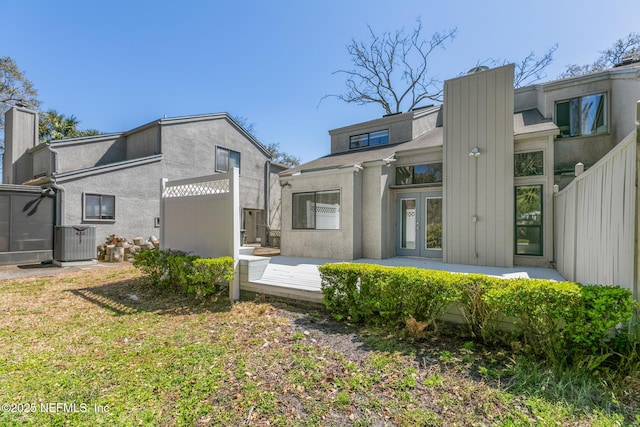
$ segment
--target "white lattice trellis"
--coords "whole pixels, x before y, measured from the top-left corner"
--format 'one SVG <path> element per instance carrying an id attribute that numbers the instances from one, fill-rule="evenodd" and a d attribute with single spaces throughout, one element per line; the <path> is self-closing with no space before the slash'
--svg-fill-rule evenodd
<path id="1" fill-rule="evenodd" d="M 220 179 L 222 180 L 209 181 L 165 187 L 163 194 L 163 198 L 185 197 L 218 194 L 229 193 L 229 179 Z"/>

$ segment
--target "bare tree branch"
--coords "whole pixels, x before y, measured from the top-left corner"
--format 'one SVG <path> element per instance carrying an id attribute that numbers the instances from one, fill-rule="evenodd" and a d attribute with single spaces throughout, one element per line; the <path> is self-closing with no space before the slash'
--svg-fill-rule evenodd
<path id="1" fill-rule="evenodd" d="M 514 86 L 516 88 L 530 85 L 545 78 L 547 76 L 544 70 L 553 60 L 553 56 L 559 45 L 556 44 L 548 49 L 546 53 L 540 57 L 537 57 L 533 51 L 520 62 L 515 63 Z"/>
<path id="2" fill-rule="evenodd" d="M 347 46 L 354 68 L 337 70 L 334 74 L 346 74 L 346 91 L 338 95 L 327 95 L 322 98 L 335 97 L 347 103 L 366 104 L 379 104 L 387 114 L 401 112 L 404 106 L 408 112 L 424 100 L 442 101 L 442 82 L 434 77 L 428 77 L 429 69 L 429 57 L 437 47 L 444 48 L 447 41 L 455 39 L 456 28 L 434 33 L 429 41 L 421 38 L 422 22 L 418 18 L 416 28 L 409 34 L 402 30 L 392 33 L 386 32 L 379 36 L 368 26 L 371 40 L 368 44 L 354 40 Z"/>
<path id="3" fill-rule="evenodd" d="M 629 33 L 626 38 L 618 39 L 611 47 L 599 52 L 600 55 L 592 64 L 582 65 L 573 64 L 567 65 L 565 71 L 558 77 L 563 78 L 577 76 L 593 72 L 601 71 L 613 67 L 622 63 L 625 59 L 636 60 L 640 59 L 640 33 Z"/>

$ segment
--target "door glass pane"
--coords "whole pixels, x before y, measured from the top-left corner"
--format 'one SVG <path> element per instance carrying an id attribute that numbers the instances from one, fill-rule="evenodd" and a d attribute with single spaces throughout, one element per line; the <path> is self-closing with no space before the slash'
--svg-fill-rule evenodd
<path id="1" fill-rule="evenodd" d="M 425 249 L 442 249 L 442 198 L 426 198 L 425 205 L 426 206 L 425 213 Z"/>
<path id="2" fill-rule="evenodd" d="M 416 199 L 401 199 L 401 224 L 402 228 L 401 233 L 401 247 L 404 249 L 416 249 Z"/>
<path id="3" fill-rule="evenodd" d="M 515 231 L 516 247 L 516 254 L 521 255 L 543 255 L 542 234 L 543 217 L 542 216 L 542 186 L 539 185 L 535 186 L 518 186 L 515 190 L 515 221 L 516 227 Z"/>

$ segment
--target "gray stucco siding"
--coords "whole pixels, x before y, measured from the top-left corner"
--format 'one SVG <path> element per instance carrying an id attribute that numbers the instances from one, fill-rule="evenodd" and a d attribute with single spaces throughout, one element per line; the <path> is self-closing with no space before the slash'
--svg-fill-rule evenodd
<path id="1" fill-rule="evenodd" d="M 153 124 L 150 126 L 145 127 L 127 134 L 126 153 L 126 159 L 129 160 L 159 154 L 161 150 L 160 145 L 159 125 Z"/>
<path id="2" fill-rule="evenodd" d="M 240 195 L 241 207 L 253 209 L 265 209 L 264 193 L 265 189 L 265 170 L 268 157 L 234 126 L 224 118 L 180 124 L 163 125 L 162 129 L 163 171 L 164 177 L 172 180 L 207 175 L 216 173 L 215 166 L 216 146 L 239 152 L 241 157 L 240 178 Z"/>
<path id="3" fill-rule="evenodd" d="M 64 225 L 74 225 L 78 224 L 95 225 L 97 244 L 101 243 L 111 234 L 121 235 L 129 239 L 139 236 L 147 238 L 152 235 L 159 236 L 159 228 L 154 227 L 154 217 L 159 216 L 160 208 L 161 168 L 160 162 L 111 171 L 107 171 L 78 179 L 59 180 L 59 184 L 64 188 L 64 201 L 62 205 L 64 210 Z M 90 194 L 111 195 L 115 196 L 115 221 L 83 221 L 83 194 Z"/>
<path id="4" fill-rule="evenodd" d="M 103 136 L 105 137 L 88 138 L 75 141 L 69 141 L 53 142 L 50 146 L 51 150 L 57 153 L 56 160 L 56 172 L 60 173 L 89 168 L 126 160 L 126 155 L 125 138 L 121 136 Z"/>
<path id="5" fill-rule="evenodd" d="M 281 254 L 287 256 L 313 257 L 343 260 L 351 260 L 361 257 L 361 248 L 360 237 L 362 232 L 361 215 L 361 207 L 356 207 L 357 202 L 361 204 L 361 175 L 350 170 L 336 171 L 332 173 L 311 174 L 292 177 L 280 178 L 283 184 L 282 195 L 282 231 Z M 340 190 L 340 230 L 324 230 L 292 229 L 292 195 L 297 192 Z"/>

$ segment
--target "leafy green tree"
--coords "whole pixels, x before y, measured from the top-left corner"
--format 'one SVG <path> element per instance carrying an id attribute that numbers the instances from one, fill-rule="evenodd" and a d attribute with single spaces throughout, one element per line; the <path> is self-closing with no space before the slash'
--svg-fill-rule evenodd
<path id="1" fill-rule="evenodd" d="M 285 166 L 292 167 L 299 165 L 301 161 L 299 157 L 290 154 L 280 150 L 279 143 L 271 143 L 265 146 L 265 148 L 270 154 L 274 162 L 284 164 Z M 246 131 L 255 138 L 255 123 L 250 123 L 246 117 L 233 115 L 232 118 Z"/>
<path id="2" fill-rule="evenodd" d="M 94 129 L 83 130 L 79 129 L 80 121 L 73 115 L 68 116 L 64 114 L 59 113 L 55 110 L 49 110 L 40 114 L 39 127 L 39 136 L 41 142 L 71 138 L 97 135 L 101 133 Z"/>
<path id="3" fill-rule="evenodd" d="M 591 64 L 581 65 L 574 64 L 568 65 L 566 69 L 559 77 L 564 78 L 582 75 L 588 73 L 600 71 L 611 68 L 622 63 L 625 59 L 634 60 L 640 60 L 640 33 L 636 33 L 632 32 L 624 38 L 620 38 L 610 47 L 600 52 L 600 56 Z"/>
<path id="4" fill-rule="evenodd" d="M 280 163 L 286 166 L 291 167 L 297 166 L 301 163 L 301 159 L 298 157 L 285 152 L 280 150 L 279 143 L 270 143 L 265 147 L 271 155 L 274 162 Z"/>

